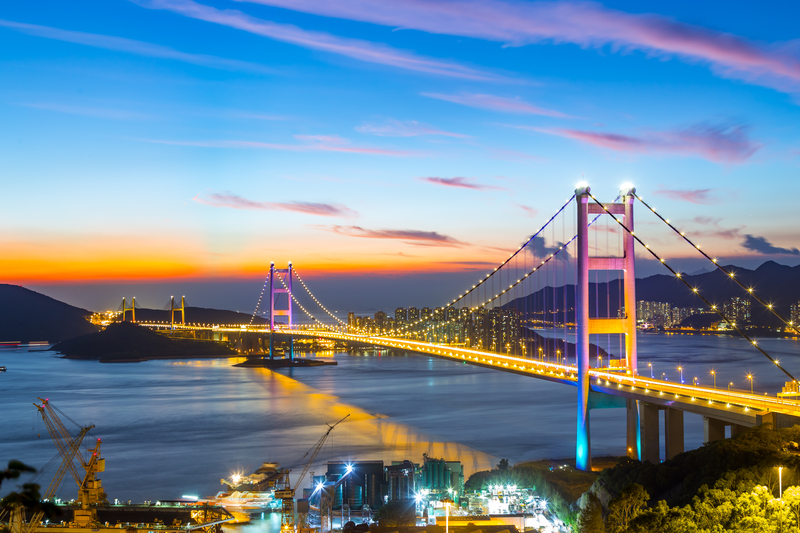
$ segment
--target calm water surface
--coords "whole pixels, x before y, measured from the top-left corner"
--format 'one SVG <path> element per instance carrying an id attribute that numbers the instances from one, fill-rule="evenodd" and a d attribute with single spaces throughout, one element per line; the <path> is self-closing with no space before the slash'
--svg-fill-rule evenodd
<path id="1" fill-rule="evenodd" d="M 0 375 L 0 464 L 16 458 L 42 469 L 57 452 L 34 405 L 38 397 L 48 398 L 77 423 L 96 425 L 90 436 L 103 439 L 102 452 L 107 461 L 103 481 L 110 499 L 141 501 L 192 495 L 212 495 L 221 489 L 220 479 L 238 470 L 248 473 L 265 461 L 277 461 L 283 466 L 296 466 L 325 430 L 325 423 L 352 415 L 332 433 L 314 468 L 319 474 L 328 460 L 422 460 L 422 453 L 464 462 L 466 474 L 491 467 L 504 457 L 514 462 L 530 459 L 568 457 L 574 454 L 575 388 L 419 355 L 365 355 L 335 354 L 336 366 L 275 371 L 232 367 L 237 360 L 152 361 L 135 364 L 105 364 L 56 358 L 53 353 L 0 348 L 0 363 L 9 369 Z M 657 378 L 663 372 L 676 381 L 678 364 L 683 364 L 687 383 L 696 375 L 703 384 L 711 384 L 709 369 L 716 368 L 720 388 L 732 380 L 738 388 L 747 388 L 746 372 L 755 374 L 755 389 L 775 391 L 785 380 L 781 373 L 744 341 L 731 337 L 648 334 L 639 336 L 640 374 L 650 373 L 646 363 L 652 362 Z M 592 411 L 592 446 L 594 455 L 622 454 L 625 446 L 625 416 L 622 409 Z M 758 344 L 800 376 L 800 342 L 767 338 Z M 686 447 L 691 448 L 702 445 L 702 418 L 686 414 Z M 77 488 L 65 482 L 60 496 L 73 497 Z M 52 465 L 43 476 L 45 484 L 56 470 Z"/>

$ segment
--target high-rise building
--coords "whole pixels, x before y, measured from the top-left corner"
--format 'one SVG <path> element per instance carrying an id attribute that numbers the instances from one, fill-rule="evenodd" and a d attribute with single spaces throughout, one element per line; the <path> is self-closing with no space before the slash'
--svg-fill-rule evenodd
<path id="1" fill-rule="evenodd" d="M 394 314 L 395 322 L 399 324 L 408 321 L 408 312 L 405 308 L 399 307 L 395 311 L 395 316 Z"/>
<path id="2" fill-rule="evenodd" d="M 348 325 L 350 328 L 354 328 L 358 327 L 356 319 L 356 316 L 354 312 L 349 312 L 348 315 Z"/>
<path id="3" fill-rule="evenodd" d="M 387 318 L 388 314 L 383 311 L 379 311 L 374 314 L 374 320 L 379 323 L 380 323 L 384 322 Z"/>
<path id="4" fill-rule="evenodd" d="M 409 322 L 413 322 L 419 320 L 420 316 L 419 310 L 415 307 L 409 307 L 408 310 L 408 314 L 407 318 Z"/>
<path id="5" fill-rule="evenodd" d="M 421 311 L 421 317 L 419 317 L 423 320 L 430 320 L 432 317 L 432 310 L 428 307 L 424 307 Z"/>
<path id="6" fill-rule="evenodd" d="M 433 317 L 435 321 L 441 321 L 445 319 L 445 311 L 443 307 L 436 307 L 434 311 Z"/>
<path id="7" fill-rule="evenodd" d="M 790 305 L 790 318 L 791 324 L 797 328 L 800 328 L 800 301 Z"/>

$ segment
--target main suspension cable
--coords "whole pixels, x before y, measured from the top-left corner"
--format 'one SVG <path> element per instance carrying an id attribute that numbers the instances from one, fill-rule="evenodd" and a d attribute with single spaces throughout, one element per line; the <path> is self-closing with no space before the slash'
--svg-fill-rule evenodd
<path id="1" fill-rule="evenodd" d="M 254 311 L 251 317 L 249 325 L 252 325 L 255 317 L 257 314 L 259 309 L 268 283 L 270 278 L 268 275 L 263 286 Z"/>
<path id="2" fill-rule="evenodd" d="M 325 324 L 311 314 L 296 298 L 288 287 L 284 280 L 283 280 L 279 274 L 277 277 L 293 301 L 313 320 L 317 322 L 321 325 L 326 328 L 332 329 L 330 326 Z"/>
<path id="3" fill-rule="evenodd" d="M 548 226 L 572 201 L 575 197 L 574 193 L 547 222 L 533 235 L 504 261 L 497 267 L 465 292 L 449 303 L 442 309 L 445 311 L 452 307 L 457 303 L 478 289 L 498 271 L 515 257 L 541 234 Z M 410 323 L 402 327 L 397 333 L 401 333 L 410 328 L 418 325 L 424 322 L 425 318 L 419 318 L 416 322 Z M 519 278 L 515 285 L 522 281 L 523 278 Z M 486 306 L 487 302 L 478 307 Z"/>
<path id="4" fill-rule="evenodd" d="M 780 365 L 779 361 L 773 358 L 757 344 L 757 342 L 744 333 L 742 329 L 737 326 L 735 322 L 731 322 L 717 307 L 699 293 L 696 287 L 692 287 L 686 280 L 682 278 L 680 273 L 676 271 L 670 266 L 656 253 L 623 223 L 590 193 L 587 193 L 595 202 L 603 208 L 606 213 L 614 219 L 617 223 L 652 255 L 656 259 L 662 264 L 698 297 L 724 320 L 730 324 L 738 333 L 748 341 L 760 352 L 773 363 L 793 381 L 796 381 L 793 375 Z"/>
<path id="5" fill-rule="evenodd" d="M 681 232 L 676 228 L 666 219 L 659 214 L 656 209 L 647 204 L 643 199 L 634 193 L 634 196 L 646 207 L 668 226 L 684 240 L 688 243 L 707 259 L 713 263 L 716 267 L 724 273 L 741 288 L 746 291 L 750 296 L 767 309 L 782 322 L 785 326 L 794 331 L 800 333 L 800 329 L 790 321 L 785 320 L 775 309 L 773 305 L 765 302 L 755 295 L 752 287 L 745 287 L 739 280 L 735 278 L 735 273 L 727 269 L 718 263 L 717 259 L 711 257 L 696 244 L 685 235 L 685 232 Z"/>
<path id="6" fill-rule="evenodd" d="M 341 325 L 346 326 L 347 324 L 336 316 L 325 307 L 311 292 L 307 286 L 304 282 L 295 268 L 292 269 L 297 278 L 300 282 L 303 287 L 316 304 L 326 313 L 341 324 Z"/>

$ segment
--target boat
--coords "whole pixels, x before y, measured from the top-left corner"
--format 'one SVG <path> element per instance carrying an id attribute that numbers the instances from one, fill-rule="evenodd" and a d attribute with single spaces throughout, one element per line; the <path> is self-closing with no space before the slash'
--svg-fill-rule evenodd
<path id="1" fill-rule="evenodd" d="M 290 470 L 279 467 L 279 463 L 265 462 L 256 471 L 247 476 L 236 473 L 227 479 L 221 479 L 221 484 L 227 487 L 227 493 L 233 493 L 237 492 L 244 493 L 261 493 L 273 491 L 279 486 L 283 487 L 289 475 Z"/>
<path id="2" fill-rule="evenodd" d="M 8 370 L 7 369 L 5 366 L 0 366 L 0 372 L 4 372 Z"/>

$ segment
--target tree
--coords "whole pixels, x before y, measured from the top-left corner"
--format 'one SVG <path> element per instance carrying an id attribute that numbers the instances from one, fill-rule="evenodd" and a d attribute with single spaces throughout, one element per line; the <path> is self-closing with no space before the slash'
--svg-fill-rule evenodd
<path id="1" fill-rule="evenodd" d="M 608 519 L 607 524 L 609 533 L 622 533 L 627 529 L 631 521 L 639 515 L 646 506 L 649 496 L 645 489 L 637 483 L 632 483 L 624 488 L 608 505 Z"/>
<path id="2" fill-rule="evenodd" d="M 497 465 L 498 470 L 503 471 L 508 471 L 509 469 L 509 461 L 506 457 L 500 460 L 500 461 Z"/>
<path id="3" fill-rule="evenodd" d="M 592 492 L 587 492 L 586 501 L 578 516 L 577 523 L 577 529 L 578 533 L 605 533 L 605 527 L 602 516 L 602 507 L 598 497 Z"/>
<path id="4" fill-rule="evenodd" d="M 375 519 L 382 527 L 414 526 L 416 523 L 416 509 L 413 501 L 391 501 L 382 506 L 375 514 Z"/>
<path id="5" fill-rule="evenodd" d="M 12 512 L 18 509 L 24 508 L 34 513 L 41 511 L 49 518 L 59 515 L 61 512 L 56 505 L 51 502 L 41 502 L 40 485 L 33 483 L 26 483 L 22 485 L 22 490 L 18 492 L 12 491 L 0 500 L 0 508 Z M 37 470 L 19 461 L 10 460 L 6 469 L 0 472 L 0 486 L 3 480 L 9 480 L 19 478 L 21 474 L 27 472 L 32 473 Z"/>

